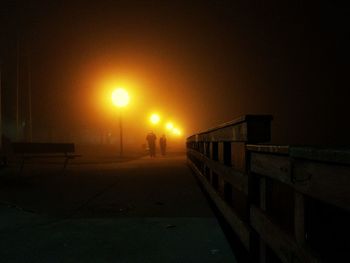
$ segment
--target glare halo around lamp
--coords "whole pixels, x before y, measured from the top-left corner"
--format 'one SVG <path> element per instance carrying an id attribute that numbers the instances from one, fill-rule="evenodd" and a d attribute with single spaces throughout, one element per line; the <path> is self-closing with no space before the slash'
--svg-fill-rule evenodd
<path id="1" fill-rule="evenodd" d="M 160 121 L 160 117 L 157 113 L 153 113 L 150 117 L 150 121 L 153 125 L 157 125 Z"/>
<path id="2" fill-rule="evenodd" d="M 112 102 L 116 107 L 120 108 L 119 112 L 120 112 L 119 116 L 120 132 L 120 157 L 124 156 L 123 155 L 123 134 L 122 115 L 122 108 L 126 107 L 129 103 L 130 99 L 128 92 L 125 89 L 121 88 L 116 88 L 112 93 Z"/>

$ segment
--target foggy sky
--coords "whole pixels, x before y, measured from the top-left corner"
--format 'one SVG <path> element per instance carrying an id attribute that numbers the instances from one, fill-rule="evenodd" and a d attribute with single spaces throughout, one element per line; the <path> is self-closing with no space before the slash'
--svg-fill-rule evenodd
<path id="1" fill-rule="evenodd" d="M 349 9 L 344 6 L 333 4 L 329 1 L 292 1 L 288 4 L 270 4 L 266 1 L 218 1 L 99 1 L 94 3 L 51 1 L 44 3 L 12 2 L 1 4 L 1 52 L 3 72 L 3 92 L 7 99 L 5 111 L 8 120 L 13 117 L 11 104 L 15 82 L 16 39 L 19 38 L 22 66 L 21 88 L 25 89 L 26 54 L 30 53 L 32 69 L 33 107 L 33 125 L 41 126 L 50 125 L 57 127 L 104 127 L 110 125 L 112 117 L 103 114 L 95 100 L 104 79 L 123 77 L 133 81 L 137 105 L 130 109 L 127 122 L 131 130 L 136 131 L 146 112 L 156 109 L 163 111 L 165 115 L 177 120 L 185 129 L 186 135 L 206 129 L 244 114 L 273 114 L 273 142 L 285 144 L 309 144 L 350 145 L 347 101 L 349 58 Z"/>

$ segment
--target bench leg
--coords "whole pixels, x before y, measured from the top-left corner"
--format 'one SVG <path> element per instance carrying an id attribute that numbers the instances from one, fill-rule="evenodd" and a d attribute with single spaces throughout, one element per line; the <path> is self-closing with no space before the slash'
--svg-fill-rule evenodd
<path id="1" fill-rule="evenodd" d="M 68 164 L 68 162 L 70 158 L 66 157 L 64 162 L 63 171 L 62 169 L 62 174 L 64 174 L 67 166 Z"/>

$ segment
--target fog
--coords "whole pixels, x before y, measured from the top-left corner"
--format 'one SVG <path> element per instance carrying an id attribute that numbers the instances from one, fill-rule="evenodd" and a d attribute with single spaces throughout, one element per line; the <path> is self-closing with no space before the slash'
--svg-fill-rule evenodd
<path id="1" fill-rule="evenodd" d="M 148 119 L 150 113 L 158 111 L 164 121 L 171 120 L 184 131 L 183 138 L 173 138 L 174 142 L 182 144 L 187 136 L 230 120 L 244 114 L 270 114 L 274 116 L 272 131 L 273 143 L 294 144 L 350 145 L 347 117 L 347 89 L 349 81 L 346 74 L 349 64 L 348 11 L 345 7 L 322 1 L 312 4 L 302 3 L 271 5 L 265 1 L 246 4 L 241 1 L 193 1 L 189 3 L 177 1 L 101 1 L 89 4 L 85 3 L 66 4 L 51 2 L 43 4 L 22 2 L 3 4 L 1 16 L 2 31 L 1 36 L 3 132 L 13 138 L 15 123 L 16 54 L 19 49 L 20 122 L 23 130 L 21 137 L 26 138 L 28 114 L 28 73 L 30 68 L 32 98 L 33 138 L 37 140 L 61 140 L 88 141 L 96 143 L 109 140 L 116 142 L 118 134 L 118 109 L 114 108 L 110 100 L 110 92 L 114 87 L 122 85 L 130 92 L 130 104 L 122 111 L 126 144 L 138 146 L 145 142 L 146 133 L 154 129 L 159 136 L 164 130 L 150 126 Z"/>

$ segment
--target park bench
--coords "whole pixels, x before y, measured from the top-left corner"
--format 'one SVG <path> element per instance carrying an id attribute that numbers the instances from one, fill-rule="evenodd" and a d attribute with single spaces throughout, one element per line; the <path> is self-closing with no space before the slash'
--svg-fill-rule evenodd
<path id="1" fill-rule="evenodd" d="M 43 158 L 64 158 L 63 171 L 64 171 L 67 165 L 69 160 L 82 156 L 75 154 L 75 147 L 74 143 L 35 143 L 17 142 L 11 144 L 14 155 L 21 159 L 20 172 L 21 173 L 24 166 L 25 160 L 38 158 L 42 159 Z"/>

